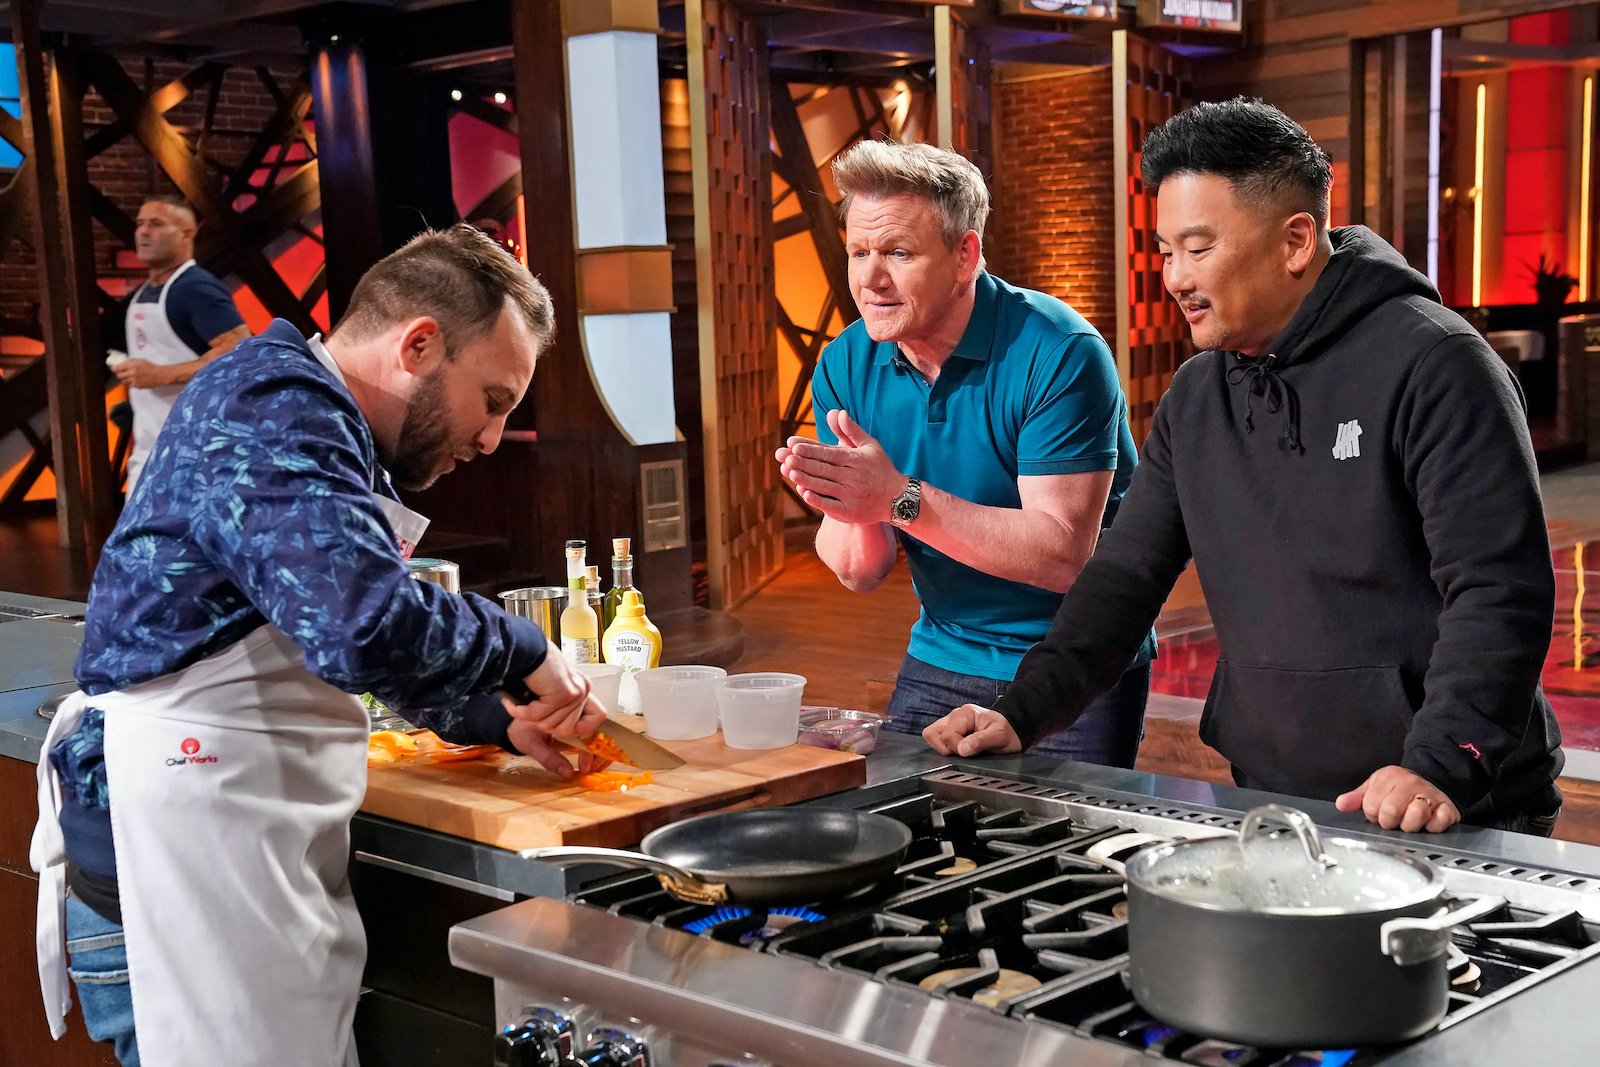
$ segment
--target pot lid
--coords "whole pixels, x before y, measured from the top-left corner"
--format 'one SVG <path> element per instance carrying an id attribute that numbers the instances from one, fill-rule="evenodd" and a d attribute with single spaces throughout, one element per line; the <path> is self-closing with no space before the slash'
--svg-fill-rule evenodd
<path id="1" fill-rule="evenodd" d="M 1322 839 L 1305 813 L 1278 805 L 1267 805 L 1248 812 L 1239 835 L 1188 841 L 1147 850 L 1127 865 L 1128 878 L 1163 896 L 1223 910 L 1328 914 L 1390 910 L 1437 894 L 1439 878 L 1429 865 L 1401 853 L 1350 839 Z M 1263 833 L 1270 823 L 1288 824 L 1295 834 L 1273 836 Z"/>

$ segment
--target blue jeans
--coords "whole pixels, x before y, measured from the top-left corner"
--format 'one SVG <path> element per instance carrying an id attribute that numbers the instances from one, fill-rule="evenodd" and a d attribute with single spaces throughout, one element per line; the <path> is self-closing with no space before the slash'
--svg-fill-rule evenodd
<path id="1" fill-rule="evenodd" d="M 134 1030 L 134 1018 L 122 928 L 106 919 L 70 894 L 66 903 L 66 945 L 69 956 L 69 974 L 76 986 L 79 1003 L 89 1035 L 93 1040 L 112 1042 L 121 1067 L 138 1067 L 140 1062 Z"/>
<path id="2" fill-rule="evenodd" d="M 1132 768 L 1142 736 L 1151 672 L 1149 663 L 1129 668 L 1111 690 L 1094 701 L 1068 730 L 1045 736 L 1028 750 L 1030 754 L 1044 754 L 1101 765 Z M 887 729 L 920 735 L 923 729 L 955 708 L 970 703 L 991 709 L 1008 687 L 1010 682 L 951 672 L 907 655 L 900 671 L 889 707 Z"/>

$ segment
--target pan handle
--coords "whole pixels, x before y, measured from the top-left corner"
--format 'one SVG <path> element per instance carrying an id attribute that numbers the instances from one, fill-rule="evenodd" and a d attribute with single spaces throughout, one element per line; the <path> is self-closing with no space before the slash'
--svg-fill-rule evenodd
<path id="1" fill-rule="evenodd" d="M 682 868 L 643 853 L 609 848 L 577 846 L 554 846 L 550 847 L 524 849 L 519 852 L 521 858 L 552 863 L 563 867 L 591 862 L 652 871 L 667 892 L 691 902 L 712 905 L 727 903 L 728 891 L 726 884 L 707 881 Z"/>
<path id="2" fill-rule="evenodd" d="M 1142 832 L 1125 832 L 1099 841 L 1086 850 L 1083 856 L 1120 875 L 1125 873 L 1125 863 L 1121 860 L 1114 858 L 1115 854 L 1142 848 L 1149 845 L 1167 843 L 1172 839 Z"/>

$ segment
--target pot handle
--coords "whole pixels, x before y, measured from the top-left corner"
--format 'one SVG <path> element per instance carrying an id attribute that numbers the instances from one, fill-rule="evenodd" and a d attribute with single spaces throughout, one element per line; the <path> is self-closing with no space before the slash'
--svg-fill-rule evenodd
<path id="1" fill-rule="evenodd" d="M 1314 823 L 1306 813 L 1295 808 L 1278 804 L 1267 804 L 1251 809 L 1246 815 L 1241 824 L 1239 835 L 1241 845 L 1254 835 L 1260 832 L 1267 823 L 1274 821 L 1281 823 L 1291 829 L 1297 835 L 1310 861 L 1326 869 L 1337 867 L 1337 860 L 1327 854 L 1322 845 L 1319 833 Z"/>
<path id="2" fill-rule="evenodd" d="M 1505 898 L 1497 896 L 1482 896 L 1474 898 L 1464 898 L 1428 917 L 1391 919 L 1383 923 L 1380 929 L 1380 950 L 1401 966 L 1409 966 L 1428 961 L 1446 953 L 1450 945 L 1450 931 L 1456 926 L 1482 918 L 1505 905 Z"/>
<path id="3" fill-rule="evenodd" d="M 696 903 L 719 905 L 728 902 L 727 884 L 707 881 L 682 868 L 643 853 L 609 848 L 577 846 L 556 846 L 524 849 L 519 852 L 520 858 L 549 862 L 562 867 L 591 862 L 652 871 L 665 890 L 682 899 Z"/>

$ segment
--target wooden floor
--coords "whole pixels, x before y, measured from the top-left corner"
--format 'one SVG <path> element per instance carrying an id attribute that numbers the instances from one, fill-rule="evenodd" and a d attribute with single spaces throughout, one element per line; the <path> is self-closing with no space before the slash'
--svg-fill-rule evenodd
<path id="1" fill-rule="evenodd" d="M 92 574 L 92 564 L 77 553 L 61 548 L 57 543 L 57 524 L 53 512 L 42 512 L 36 516 L 0 521 L 0 590 L 39 596 L 81 601 L 86 599 Z"/>

